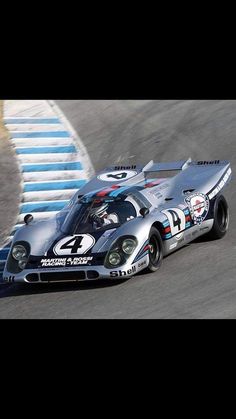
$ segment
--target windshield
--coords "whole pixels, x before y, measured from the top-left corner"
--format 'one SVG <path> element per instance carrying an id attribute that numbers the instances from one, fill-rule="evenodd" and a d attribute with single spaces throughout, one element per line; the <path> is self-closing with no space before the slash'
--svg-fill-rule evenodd
<path id="1" fill-rule="evenodd" d="M 84 197 L 73 206 L 67 216 L 62 226 L 62 231 L 71 234 L 88 233 L 103 229 L 103 230 L 117 227 L 136 217 L 139 210 L 136 203 L 129 202 L 132 200 L 127 198 L 125 200 L 99 199 Z"/>

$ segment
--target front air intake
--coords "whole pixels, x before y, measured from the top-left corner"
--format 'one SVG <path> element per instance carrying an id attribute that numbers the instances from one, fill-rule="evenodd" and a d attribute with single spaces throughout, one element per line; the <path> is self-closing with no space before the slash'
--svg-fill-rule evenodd
<path id="1" fill-rule="evenodd" d="M 84 271 L 78 271 L 76 272 L 56 272 L 40 273 L 40 277 L 41 281 L 45 282 L 70 281 L 75 281 L 87 279 Z"/>

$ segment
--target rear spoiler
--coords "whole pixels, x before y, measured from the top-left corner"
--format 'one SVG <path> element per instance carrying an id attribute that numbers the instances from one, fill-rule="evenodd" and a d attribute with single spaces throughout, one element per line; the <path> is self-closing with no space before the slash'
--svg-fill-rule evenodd
<path id="1" fill-rule="evenodd" d="M 152 161 L 151 161 L 141 170 L 145 173 L 160 171 L 166 171 L 185 170 L 191 163 L 191 158 L 190 158 L 187 160 L 173 162 L 159 163 L 155 163 Z"/>
<path id="2" fill-rule="evenodd" d="M 229 164 L 229 161 L 218 160 L 206 161 L 192 161 L 190 157 L 188 160 L 185 160 L 173 162 L 159 163 L 155 163 L 151 160 L 142 170 L 142 172 L 147 173 L 151 172 L 164 171 L 169 171 L 184 170 L 191 166 L 205 167 L 207 166 L 224 165 Z"/>

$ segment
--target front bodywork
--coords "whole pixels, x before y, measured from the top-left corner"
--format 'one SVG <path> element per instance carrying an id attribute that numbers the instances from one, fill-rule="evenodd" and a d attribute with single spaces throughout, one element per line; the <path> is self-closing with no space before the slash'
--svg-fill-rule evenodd
<path id="1" fill-rule="evenodd" d="M 144 167 L 128 167 L 122 166 L 109 168 L 99 174 L 75 194 L 68 205 L 52 219 L 29 223 L 18 230 L 13 239 L 3 276 L 5 281 L 44 282 L 67 280 L 90 280 L 102 278 L 129 277 L 146 268 L 149 263 L 149 233 L 152 226 L 156 227 L 160 232 L 163 242 L 163 254 L 167 255 L 209 231 L 213 224 L 213 201 L 231 179 L 231 170 L 229 162 L 213 161 L 192 162 L 188 161 L 160 164 L 151 162 Z M 105 197 L 114 196 L 121 197 L 130 196 L 135 199 L 138 208 L 147 207 L 150 213 L 144 217 L 137 213 L 137 217 L 128 220 L 121 225 L 90 232 L 80 231 L 75 234 L 64 230 L 65 219 L 69 217 L 79 198 L 86 196 Z M 137 241 L 137 245 L 133 253 L 127 258 L 123 264 L 115 268 L 106 266 L 107 254 L 117 241 L 124 237 L 134 237 Z M 12 256 L 12 249 L 15 244 L 26 243 L 29 248 L 29 256 L 26 268 L 20 271 Z M 165 171 L 179 170 L 179 174 L 169 177 L 162 177 Z M 154 172 L 159 177 L 152 178 Z"/>

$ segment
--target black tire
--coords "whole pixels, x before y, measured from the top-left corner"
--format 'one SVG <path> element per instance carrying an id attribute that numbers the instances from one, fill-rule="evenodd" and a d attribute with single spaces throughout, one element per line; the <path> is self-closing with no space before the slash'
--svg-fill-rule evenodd
<path id="1" fill-rule="evenodd" d="M 223 238 L 227 232 L 229 224 L 229 210 L 227 202 L 223 195 L 219 195 L 221 196 L 217 197 L 214 203 L 213 211 L 214 221 L 213 226 L 211 230 L 206 236 L 208 239 L 213 240 L 217 240 Z"/>
<path id="2" fill-rule="evenodd" d="M 151 229 L 149 235 L 149 243 L 150 247 L 149 252 L 149 264 L 146 270 L 148 272 L 156 272 L 160 267 L 162 262 L 163 256 L 163 245 L 160 233 L 159 232 L 155 227 L 151 227 Z"/>

